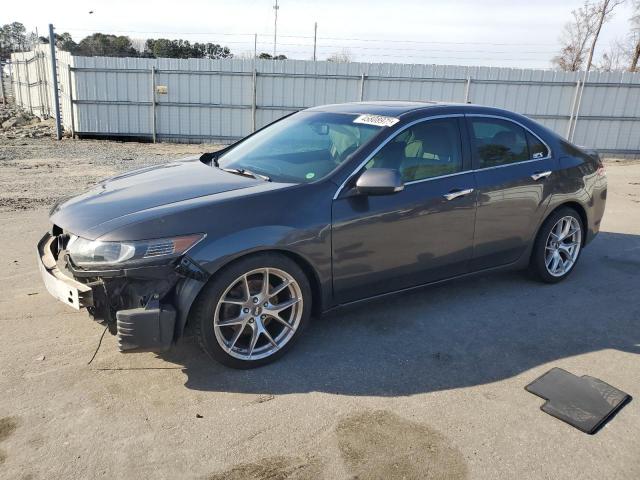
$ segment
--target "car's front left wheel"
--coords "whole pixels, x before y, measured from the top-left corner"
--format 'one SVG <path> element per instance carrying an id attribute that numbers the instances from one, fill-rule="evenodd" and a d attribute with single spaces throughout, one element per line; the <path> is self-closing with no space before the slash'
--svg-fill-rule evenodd
<path id="1" fill-rule="evenodd" d="M 200 344 L 211 357 L 229 367 L 242 369 L 253 368 L 272 362 L 284 354 L 298 338 L 309 319 L 311 310 L 311 290 L 306 275 L 296 262 L 286 256 L 274 253 L 265 253 L 246 257 L 232 264 L 215 275 L 203 290 L 194 309 L 192 319 Z"/>

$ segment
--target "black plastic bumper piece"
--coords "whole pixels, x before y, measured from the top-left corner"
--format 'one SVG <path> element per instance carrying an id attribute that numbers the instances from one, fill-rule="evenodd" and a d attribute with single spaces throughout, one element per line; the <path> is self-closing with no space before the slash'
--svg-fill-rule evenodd
<path id="1" fill-rule="evenodd" d="M 118 344 L 120 351 L 124 353 L 141 352 L 162 352 L 169 349 L 173 340 L 176 314 L 175 309 L 169 305 L 159 305 L 155 308 L 139 308 L 120 311 L 116 312 Z"/>

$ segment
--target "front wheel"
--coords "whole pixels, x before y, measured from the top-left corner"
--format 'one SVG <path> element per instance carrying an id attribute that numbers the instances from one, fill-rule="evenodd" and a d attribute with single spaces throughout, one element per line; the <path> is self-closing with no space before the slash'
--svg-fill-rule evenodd
<path id="1" fill-rule="evenodd" d="M 259 367 L 273 361 L 283 355 L 295 342 L 308 321 L 311 310 L 311 292 L 308 280 L 300 267 L 291 259 L 283 255 L 270 253 L 256 255 L 242 259 L 221 271 L 207 285 L 200 296 L 192 317 L 201 346 L 214 359 L 229 367 L 243 369 Z"/>
<path id="2" fill-rule="evenodd" d="M 583 239 L 583 232 L 584 228 L 580 217 L 577 212 L 569 207 L 564 207 L 555 212 L 544 222 L 537 235 L 532 254 L 530 266 L 531 271 L 541 280 L 548 283 L 555 283 L 561 281 L 569 275 L 577 263 L 581 250 Z"/>

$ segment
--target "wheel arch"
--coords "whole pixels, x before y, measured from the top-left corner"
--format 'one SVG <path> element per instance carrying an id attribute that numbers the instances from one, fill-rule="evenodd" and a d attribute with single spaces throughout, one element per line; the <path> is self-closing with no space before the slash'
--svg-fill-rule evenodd
<path id="1" fill-rule="evenodd" d="M 584 231 L 582 243 L 584 246 L 587 242 L 587 233 L 589 226 L 587 213 L 585 207 L 580 203 L 576 201 L 568 201 L 560 204 L 551 209 L 540 224 L 538 228 L 536 233 L 536 237 L 542 226 L 547 219 L 553 214 L 560 209 L 565 207 L 571 208 L 577 212 L 580 217 Z"/>
<path id="2" fill-rule="evenodd" d="M 311 299 L 312 309 L 312 315 L 320 314 L 323 310 L 323 296 L 322 287 L 318 273 L 310 261 L 300 254 L 283 248 L 264 248 L 241 253 L 222 264 L 209 277 L 205 282 L 188 279 L 178 288 L 176 300 L 180 314 L 176 326 L 174 337 L 176 340 L 182 336 L 190 320 L 193 307 L 198 301 L 202 293 L 207 282 L 221 271 L 246 258 L 254 255 L 274 253 L 287 257 L 296 263 L 306 275 L 310 285 L 312 297 Z"/>
<path id="3" fill-rule="evenodd" d="M 560 203 L 552 208 L 544 215 L 536 229 L 528 250 L 518 263 L 518 264 L 523 266 L 529 264 L 534 254 L 534 246 L 535 244 L 541 229 L 547 220 L 552 215 L 559 210 L 566 207 L 571 208 L 577 212 L 582 222 L 585 234 L 583 236 L 582 245 L 584 246 L 588 241 L 586 233 L 588 230 L 588 219 L 585 207 L 577 201 L 573 200 Z"/>

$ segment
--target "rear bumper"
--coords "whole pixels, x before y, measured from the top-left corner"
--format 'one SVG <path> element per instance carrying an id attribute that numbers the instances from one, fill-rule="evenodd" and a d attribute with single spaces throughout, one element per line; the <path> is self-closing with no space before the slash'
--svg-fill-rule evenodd
<path id="1" fill-rule="evenodd" d="M 144 278 L 138 278 L 129 271 L 122 271 L 120 275 L 109 270 L 103 278 L 100 272 L 84 272 L 80 275 L 67 276 L 58 266 L 59 246 L 57 237 L 47 233 L 37 244 L 37 261 L 43 283 L 50 294 L 63 303 L 77 310 L 86 308 L 94 319 L 108 326 L 111 332 L 117 335 L 120 352 L 134 352 L 147 351 L 160 352 L 168 350 L 174 341 L 176 311 L 171 303 L 165 303 L 179 278 L 172 268 L 165 266 L 158 267 L 155 276 L 150 274 L 149 270 L 144 270 Z"/>

